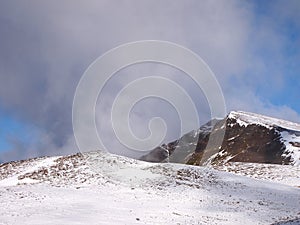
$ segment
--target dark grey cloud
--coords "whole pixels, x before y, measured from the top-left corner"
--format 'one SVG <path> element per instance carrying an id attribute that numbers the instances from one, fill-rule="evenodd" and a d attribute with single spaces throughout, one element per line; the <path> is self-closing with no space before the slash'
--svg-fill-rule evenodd
<path id="1" fill-rule="evenodd" d="M 12 140 L 14 150 L 0 156 L 4 160 L 44 155 L 66 154 L 77 151 L 72 134 L 71 114 L 73 97 L 78 81 L 89 64 L 99 56 L 108 50 L 126 42 L 147 39 L 157 39 L 175 42 L 191 49 L 201 56 L 211 67 L 222 85 L 229 109 L 239 109 L 259 112 L 295 120 L 299 120 L 299 116 L 292 108 L 269 105 L 255 93 L 256 85 L 268 81 L 271 87 L 276 85 L 280 88 L 282 73 L 274 74 L 271 80 L 266 76 L 260 76 L 270 70 L 256 51 L 261 48 L 267 49 L 278 61 L 282 60 L 282 35 L 273 27 L 273 23 L 266 18 L 257 25 L 255 19 L 254 4 L 250 2 L 230 1 L 139 1 L 135 0 L 129 1 L 72 1 L 11 1 L 0 2 L 0 106 L 19 119 L 33 125 L 39 133 L 39 140 L 29 145 Z M 139 70 L 129 70 L 111 85 L 104 94 L 109 106 L 116 92 L 130 80 L 140 76 L 146 68 L 146 73 L 157 75 L 171 73 L 171 77 L 178 81 L 183 75 L 168 69 L 149 66 Z M 200 114 L 205 118 L 208 110 L 203 95 L 196 90 L 190 81 L 185 81 L 185 86 L 194 99 L 199 101 Z M 145 105 L 135 112 L 134 117 L 140 121 L 153 115 L 145 111 Z M 120 146 L 111 138 L 112 132 L 105 125 L 101 129 L 106 135 L 107 142 L 111 142 L 116 149 Z M 150 103 L 148 107 L 156 110 L 159 115 L 166 116 L 167 108 L 161 107 L 157 110 L 156 104 Z M 284 8 L 281 12 L 282 18 L 295 17 L 297 13 L 292 13 Z M 109 112 L 100 108 L 98 114 L 102 118 L 108 118 Z M 232 79 L 244 81 L 238 86 L 232 86 Z M 145 125 L 141 122 L 135 129 L 140 130 Z M 280 10 L 282 3 L 278 2 L 276 10 Z M 176 131 L 167 137 L 175 138 Z"/>

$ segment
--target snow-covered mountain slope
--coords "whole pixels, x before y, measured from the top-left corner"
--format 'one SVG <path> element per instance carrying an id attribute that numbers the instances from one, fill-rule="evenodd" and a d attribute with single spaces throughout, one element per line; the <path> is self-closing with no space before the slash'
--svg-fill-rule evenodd
<path id="1" fill-rule="evenodd" d="M 193 165 L 212 164 L 222 164 L 228 162 L 270 163 L 271 164 L 287 164 L 296 166 L 300 166 L 300 125 L 295 123 L 252 113 L 244 112 L 231 112 L 224 120 L 213 120 L 196 130 L 188 133 L 176 141 L 160 146 L 141 158 L 142 160 L 147 161 L 161 162 L 166 161 L 184 163 Z M 217 146 L 207 147 L 208 139 L 215 139 L 219 137 L 225 137 Z"/>
<path id="2" fill-rule="evenodd" d="M 289 186 L 268 181 L 259 180 L 218 171 L 211 168 L 169 163 L 149 163 L 101 152 L 94 152 L 84 155 L 80 154 L 62 157 L 40 158 L 17 162 L 13 162 L 0 165 L 0 208 L 0 225 L 29 224 L 46 224 L 50 225 L 65 224 L 185 224 L 191 225 L 198 224 L 275 224 L 281 221 L 288 221 L 292 224 L 299 224 L 300 210 L 300 188 Z"/>

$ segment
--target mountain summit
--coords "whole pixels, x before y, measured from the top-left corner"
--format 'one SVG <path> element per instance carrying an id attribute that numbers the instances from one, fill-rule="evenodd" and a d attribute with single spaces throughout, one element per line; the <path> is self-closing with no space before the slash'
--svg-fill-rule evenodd
<path id="1" fill-rule="evenodd" d="M 252 113 L 239 111 L 232 111 L 222 120 L 213 120 L 202 126 L 197 130 L 189 132 L 179 139 L 167 144 L 158 147 L 146 155 L 142 156 L 140 160 L 155 162 L 161 162 L 165 161 L 183 163 L 192 165 L 221 164 L 228 162 L 270 163 L 271 164 L 284 164 L 300 166 L 300 124 Z M 224 137 L 219 146 L 208 146 L 209 139 L 211 138 L 212 142 L 219 136 Z"/>

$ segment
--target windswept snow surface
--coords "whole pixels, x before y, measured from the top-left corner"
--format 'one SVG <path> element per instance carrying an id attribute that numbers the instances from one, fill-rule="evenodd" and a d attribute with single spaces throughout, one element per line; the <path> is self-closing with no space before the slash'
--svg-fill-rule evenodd
<path id="1" fill-rule="evenodd" d="M 256 163 L 233 162 L 228 162 L 225 164 L 213 165 L 214 168 L 221 171 L 224 171 L 239 175 L 245 176 L 261 180 L 270 181 L 278 183 L 296 187 L 300 188 L 300 167 L 296 167 L 291 165 L 264 164 Z"/>
<path id="2" fill-rule="evenodd" d="M 7 164 L 0 165 L 0 177 L 1 181 L 0 192 L 0 225 L 7 225 L 31 225 L 44 224 L 52 225 L 63 224 L 67 225 L 96 224 L 204 224 L 271 224 L 289 220 L 291 224 L 297 224 L 297 220 L 300 216 L 300 189 L 295 187 L 272 182 L 259 180 L 218 171 L 211 168 L 174 164 L 155 164 L 137 161 L 123 157 L 100 152 L 96 152 L 84 156 L 78 155 L 63 157 L 37 159 L 30 161 L 16 162 L 11 165 Z M 13 183 L 8 180 L 13 178 L 19 181 Z"/>

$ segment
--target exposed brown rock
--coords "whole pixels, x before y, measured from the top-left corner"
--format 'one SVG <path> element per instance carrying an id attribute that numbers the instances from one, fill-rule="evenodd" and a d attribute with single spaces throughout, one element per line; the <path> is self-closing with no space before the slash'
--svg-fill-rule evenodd
<path id="1" fill-rule="evenodd" d="M 284 142 L 282 141 L 281 132 L 286 131 L 292 134 L 294 132 L 299 133 L 299 131 L 292 131 L 275 125 L 273 126 L 266 126 L 259 124 L 250 124 L 244 125 L 240 123 L 234 118 L 228 116 L 224 120 L 212 121 L 204 125 L 197 131 L 193 131 L 185 135 L 180 139 L 157 148 L 141 158 L 141 159 L 146 161 L 151 158 L 151 161 L 159 162 L 166 161 L 168 156 L 165 152 L 168 150 L 170 162 L 176 162 L 194 165 L 202 165 L 208 162 L 212 164 L 216 164 L 228 162 L 246 162 L 261 163 L 284 164 L 291 164 L 291 156 L 287 157 L 283 154 L 286 149 Z M 224 137 L 222 144 L 218 146 L 207 146 L 209 138 L 212 139 L 212 143 L 214 143 L 214 138 L 216 138 L 222 134 L 223 131 Z M 296 142 L 291 142 L 289 143 L 296 147 L 300 147 L 300 143 Z"/>

